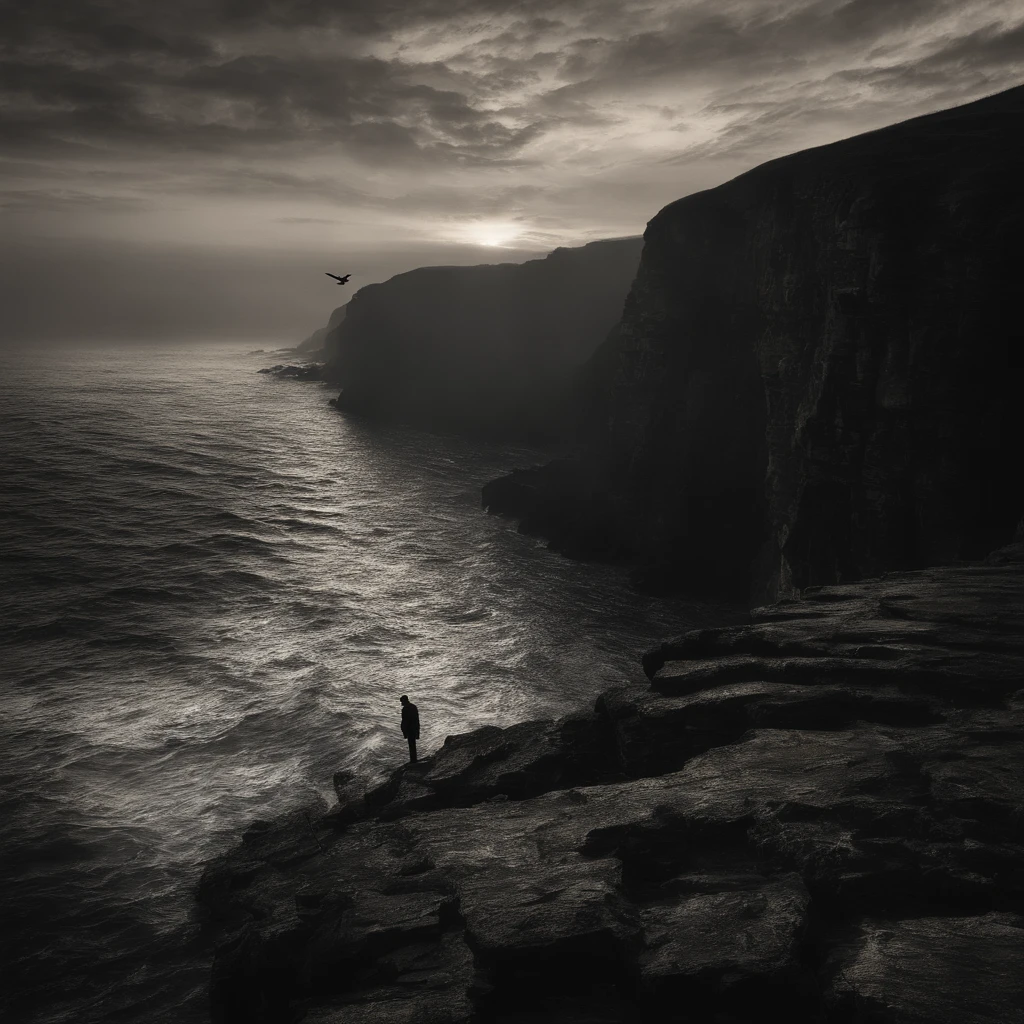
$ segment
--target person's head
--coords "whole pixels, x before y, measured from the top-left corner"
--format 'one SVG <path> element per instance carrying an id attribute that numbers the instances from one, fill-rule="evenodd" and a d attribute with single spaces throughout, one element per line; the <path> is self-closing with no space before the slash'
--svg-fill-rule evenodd
<path id="1" fill-rule="evenodd" d="M 409 699 L 407 695 L 402 695 L 400 698 L 400 702 L 404 705 L 408 703 Z"/>

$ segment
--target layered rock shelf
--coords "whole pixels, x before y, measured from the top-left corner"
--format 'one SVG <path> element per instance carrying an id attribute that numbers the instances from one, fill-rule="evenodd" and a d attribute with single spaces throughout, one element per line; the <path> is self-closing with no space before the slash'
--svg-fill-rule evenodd
<path id="1" fill-rule="evenodd" d="M 676 1020 L 758 1023 L 779 1016 L 791 1022 L 1011 1024 L 1024 1021 L 1024 565 L 1009 548 L 991 564 L 964 564 L 827 587 L 752 613 L 751 625 L 690 632 L 644 657 L 650 685 L 613 688 L 579 714 L 450 736 L 438 752 L 369 789 L 347 774 L 336 777 L 339 802 L 250 827 L 239 846 L 206 868 L 199 891 L 218 944 L 211 987 L 217 1021 L 401 1024 Z"/>

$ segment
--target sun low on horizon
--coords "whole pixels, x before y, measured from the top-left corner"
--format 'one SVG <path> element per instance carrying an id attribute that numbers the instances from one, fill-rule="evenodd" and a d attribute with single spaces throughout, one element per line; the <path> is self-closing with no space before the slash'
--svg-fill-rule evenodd
<path id="1" fill-rule="evenodd" d="M 509 247 L 523 236 L 524 230 L 521 224 L 499 221 L 472 221 L 468 223 L 456 225 L 453 234 L 455 240 L 490 248 L 504 248 Z"/>
<path id="2" fill-rule="evenodd" d="M 540 251 L 640 233 L 661 207 L 691 192 L 712 187 L 768 159 L 998 92 L 1024 80 L 1024 11 L 1011 0 L 878 4 L 855 0 L 739 0 L 724 6 L 715 0 L 494 0 L 438 4 L 409 0 L 216 5 L 186 0 L 172 8 L 149 0 L 114 6 L 91 0 L 49 0 L 0 12 L 6 73 L 0 85 L 0 226 L 13 270 L 0 284 L 0 302 L 26 331 L 116 329 L 119 283 L 152 266 L 152 284 L 133 286 L 132 308 L 158 325 L 168 316 L 161 300 L 183 275 L 194 274 L 211 291 L 244 295 L 239 315 L 255 325 L 297 323 L 322 293 L 307 264 L 352 262 L 360 285 L 429 263 L 479 259 L 482 250 Z M 66 290 L 87 262 L 92 279 L 74 302 Z M 62 303 L 52 301 L 55 279 L 63 281 Z"/>

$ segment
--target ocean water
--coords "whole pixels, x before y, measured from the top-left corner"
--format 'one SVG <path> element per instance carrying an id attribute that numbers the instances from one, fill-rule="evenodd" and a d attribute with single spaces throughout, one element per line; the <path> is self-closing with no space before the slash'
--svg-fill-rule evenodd
<path id="1" fill-rule="evenodd" d="M 255 371 L 280 357 L 251 352 L 252 345 L 73 347 L 0 354 L 0 1002 L 3 1021 L 205 1021 L 207 967 L 192 893 L 204 860 L 231 845 L 249 822 L 331 792 L 331 776 L 341 768 L 379 778 L 408 756 L 399 731 L 399 694 L 408 693 L 420 708 L 424 755 L 453 733 L 564 713 L 620 681 L 641 680 L 638 654 L 665 634 L 728 620 L 734 608 L 636 595 L 616 568 L 568 562 L 480 509 L 479 487 L 490 478 L 544 454 L 352 421 L 327 406 L 332 390 L 321 384 L 272 379 Z"/>

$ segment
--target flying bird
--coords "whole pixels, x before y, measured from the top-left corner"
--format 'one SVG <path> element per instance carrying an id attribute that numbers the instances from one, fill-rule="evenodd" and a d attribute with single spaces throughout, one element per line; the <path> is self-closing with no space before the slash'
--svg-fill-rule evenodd
<path id="1" fill-rule="evenodd" d="M 326 276 L 328 276 L 336 280 L 339 285 L 343 285 L 346 284 L 351 276 L 351 274 L 347 274 L 343 276 L 336 275 L 329 272 L 325 272 Z"/>

